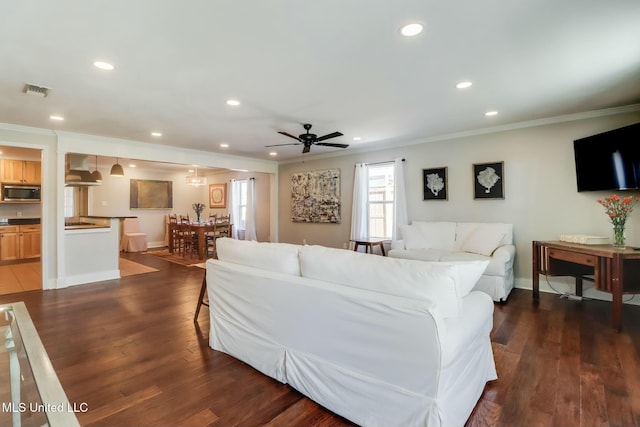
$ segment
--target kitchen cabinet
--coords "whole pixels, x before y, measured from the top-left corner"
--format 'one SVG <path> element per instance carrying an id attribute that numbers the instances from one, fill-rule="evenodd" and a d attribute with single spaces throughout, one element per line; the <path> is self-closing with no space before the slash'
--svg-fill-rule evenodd
<path id="1" fill-rule="evenodd" d="M 0 182 L 7 183 L 32 184 L 41 184 L 41 162 L 32 161 L 16 160 L 5 159 L 0 161 Z"/>
<path id="2" fill-rule="evenodd" d="M 16 225 L 0 226 L 0 261 L 9 261 L 13 260 L 35 258 L 40 257 L 41 247 L 41 228 L 40 224 L 34 224 L 32 225 Z"/>
<path id="3" fill-rule="evenodd" d="M 0 261 L 4 261 L 17 260 L 19 257 L 19 226 L 0 226 Z"/>
<path id="4" fill-rule="evenodd" d="M 40 257 L 41 247 L 41 226 L 37 224 L 35 225 L 20 225 L 19 248 L 19 259 L 23 259 L 36 258 Z"/>

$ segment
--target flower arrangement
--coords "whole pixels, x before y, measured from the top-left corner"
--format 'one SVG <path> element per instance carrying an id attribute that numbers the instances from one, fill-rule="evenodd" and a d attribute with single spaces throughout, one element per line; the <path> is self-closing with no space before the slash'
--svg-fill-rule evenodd
<path id="1" fill-rule="evenodd" d="M 206 206 L 202 203 L 194 203 L 192 206 L 192 207 L 196 214 L 198 224 L 200 221 L 200 217 L 205 207 Z"/>
<path id="2" fill-rule="evenodd" d="M 632 211 L 634 206 L 640 199 L 637 197 L 627 196 L 622 198 L 615 194 L 606 198 L 596 200 L 605 208 L 605 212 L 613 225 L 614 233 L 614 246 L 624 247 L 625 241 L 624 231 L 627 218 Z"/>

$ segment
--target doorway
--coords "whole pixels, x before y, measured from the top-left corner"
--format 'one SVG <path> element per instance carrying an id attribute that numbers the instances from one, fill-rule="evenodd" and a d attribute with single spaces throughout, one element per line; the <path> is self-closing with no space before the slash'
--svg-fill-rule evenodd
<path id="1" fill-rule="evenodd" d="M 41 256 L 42 252 L 41 223 L 42 210 L 40 200 L 4 200 L 4 190 L 0 195 L 0 295 L 9 294 L 39 289 L 43 289 L 42 266 Z M 3 189 L 8 186 L 21 187 L 40 187 L 42 178 L 42 150 L 11 146 L 0 146 L 0 183 Z"/>

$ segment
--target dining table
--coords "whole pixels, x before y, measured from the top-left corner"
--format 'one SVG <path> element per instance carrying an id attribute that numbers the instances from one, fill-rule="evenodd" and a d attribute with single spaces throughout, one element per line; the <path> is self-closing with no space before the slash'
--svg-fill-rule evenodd
<path id="1" fill-rule="evenodd" d="M 190 226 L 192 231 L 197 237 L 197 252 L 199 260 L 204 260 L 206 251 L 206 232 L 222 232 L 231 237 L 233 224 L 229 222 L 222 222 L 213 224 L 206 222 L 208 223 L 191 223 Z M 170 223 L 169 226 L 169 243 L 168 248 L 170 253 L 173 253 L 173 240 L 174 230 L 178 224 Z"/>

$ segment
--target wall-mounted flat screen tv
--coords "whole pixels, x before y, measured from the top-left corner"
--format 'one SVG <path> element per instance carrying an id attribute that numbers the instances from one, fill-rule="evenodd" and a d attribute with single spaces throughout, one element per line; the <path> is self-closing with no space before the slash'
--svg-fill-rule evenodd
<path id="1" fill-rule="evenodd" d="M 580 139 L 574 141 L 574 149 L 578 191 L 619 190 L 640 189 L 640 123 L 632 125 Z"/>

